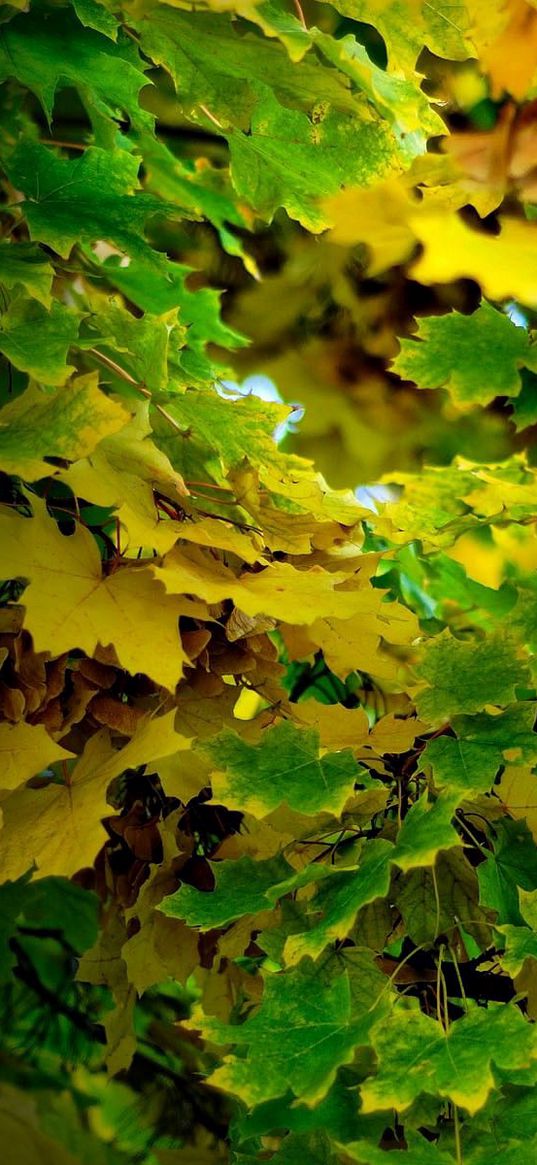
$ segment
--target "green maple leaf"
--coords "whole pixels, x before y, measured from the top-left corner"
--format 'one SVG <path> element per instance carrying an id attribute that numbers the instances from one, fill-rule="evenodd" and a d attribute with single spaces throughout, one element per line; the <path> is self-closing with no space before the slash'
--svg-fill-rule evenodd
<path id="1" fill-rule="evenodd" d="M 312 38 L 315 44 L 331 63 L 335 65 L 353 81 L 364 93 L 382 116 L 393 125 L 402 153 L 407 153 L 409 159 L 416 155 L 424 152 L 427 136 L 445 133 L 445 126 L 440 117 L 431 108 L 429 100 L 419 85 L 419 77 L 410 80 L 381 69 L 371 61 L 365 48 L 352 35 L 336 39 L 332 36 L 317 29 L 312 29 Z M 405 145 L 401 135 L 410 135 Z"/>
<path id="2" fill-rule="evenodd" d="M 416 801 L 407 814 L 398 835 L 393 860 L 401 869 L 407 871 L 423 865 L 434 865 L 438 852 L 462 844 L 459 836 L 450 822 L 461 799 L 460 793 L 443 794 L 433 803 L 429 803 L 427 792 Z"/>
<path id="3" fill-rule="evenodd" d="M 254 860 L 246 855 L 237 860 L 210 863 L 216 882 L 214 890 L 206 892 L 199 891 L 194 887 L 184 884 L 173 894 L 165 898 L 159 909 L 167 916 L 183 919 L 191 926 L 199 927 L 202 931 L 224 926 L 243 916 L 269 909 L 271 905 L 266 896 L 267 890 L 285 879 L 292 869 L 281 856 L 264 860 Z"/>
<path id="4" fill-rule="evenodd" d="M 63 385 L 75 367 L 66 363 L 68 349 L 75 341 L 79 331 L 80 321 L 78 314 L 55 301 L 49 310 L 36 300 L 28 298 L 18 292 L 0 318 L 0 350 L 16 368 L 51 386 Z"/>
<path id="5" fill-rule="evenodd" d="M 133 127 L 152 128 L 153 118 L 139 106 L 138 91 L 149 82 L 144 73 L 144 65 L 131 39 L 121 29 L 117 43 L 91 29 L 84 30 L 71 9 L 41 11 L 38 7 L 4 24 L 0 47 L 0 81 L 13 77 L 37 95 L 51 124 L 56 92 L 69 85 L 77 89 L 92 121 L 98 144 L 113 147 L 118 123 L 128 117 Z"/>
<path id="6" fill-rule="evenodd" d="M 405 1130 L 405 1140 L 404 1165 L 456 1165 L 455 1158 L 449 1153 L 439 1149 L 437 1145 L 418 1134 L 412 1135 Z M 350 1143 L 339 1143 L 340 1150 L 360 1165 L 386 1165 L 386 1151 L 367 1141 L 361 1140 Z"/>
<path id="7" fill-rule="evenodd" d="M 401 350 L 392 365 L 394 371 L 404 379 L 414 381 L 418 388 L 427 389 L 446 387 L 457 404 L 464 408 L 487 404 L 497 396 L 517 397 L 521 387 L 520 367 L 537 368 L 537 353 L 526 330 L 514 324 L 507 316 L 485 301 L 471 316 L 453 312 L 444 316 L 420 320 L 415 339 L 401 341 Z"/>
<path id="8" fill-rule="evenodd" d="M 190 1023 L 194 1028 L 201 1024 L 209 1040 L 218 1043 L 236 1043 L 242 1056 L 226 1056 L 222 1064 L 209 1078 L 212 1085 L 237 1095 L 250 1106 L 291 1092 L 307 1104 L 315 1104 L 327 1094 L 335 1078 L 338 1068 L 352 1059 L 355 1047 L 368 1042 L 368 1032 L 378 1016 L 369 999 L 359 1014 L 353 1001 L 347 973 L 323 973 L 306 960 L 297 969 L 266 977 L 262 1003 L 256 1013 L 238 1026 L 227 1025 L 213 1019 L 194 1016 Z"/>
<path id="9" fill-rule="evenodd" d="M 73 0 L 73 6 L 81 23 L 86 27 L 92 28 L 115 41 L 118 35 L 119 26 L 117 21 L 100 0 Z"/>
<path id="10" fill-rule="evenodd" d="M 306 1160 L 313 1165 L 338 1165 L 339 1158 L 328 1136 L 320 1130 L 303 1134 L 291 1133 L 285 1137 L 276 1153 L 270 1159 L 273 1165 L 295 1165 L 300 1160 Z M 240 1152 L 235 1155 L 233 1165 L 259 1165 L 259 1155 L 244 1154 Z"/>
<path id="11" fill-rule="evenodd" d="M 213 799 L 263 818 L 284 802 L 292 809 L 311 815 L 321 812 L 339 813 L 353 791 L 355 781 L 359 779 L 361 771 L 350 749 L 319 756 L 319 732 L 312 730 L 301 731 L 288 721 L 266 730 L 259 745 L 252 745 L 233 731 L 227 730 L 200 746 L 218 769 L 212 776 Z"/>
<path id="12" fill-rule="evenodd" d="M 521 1141 L 513 1143 L 503 1144 L 499 1149 L 495 1129 L 490 1135 L 480 1131 L 479 1142 L 473 1149 L 466 1153 L 464 1159 L 467 1165 L 522 1165 L 526 1160 L 534 1159 L 537 1151 L 537 1140 L 526 1137 Z"/>
<path id="13" fill-rule="evenodd" d="M 394 894 L 395 902 L 403 917 L 405 928 L 412 941 L 418 945 L 433 943 L 440 934 L 445 934 L 451 939 L 460 923 L 483 950 L 490 945 L 492 938 L 489 916 L 484 908 L 478 904 L 479 886 L 476 872 L 460 847 L 439 852 L 433 869 L 425 867 L 412 869 L 402 878 L 397 880 Z"/>
<path id="14" fill-rule="evenodd" d="M 51 307 L 51 290 L 54 271 L 46 255 L 39 246 L 28 243 L 20 242 L 15 245 L 5 242 L 0 245 L 0 285 L 9 290 L 24 287 L 34 299 L 39 301 L 45 308 Z"/>
<path id="15" fill-rule="evenodd" d="M 537 1109 L 535 1103 L 535 1088 L 528 1088 L 506 1089 L 504 1094 L 497 1095 L 492 1098 L 483 1114 L 484 1118 L 488 1117 L 493 1125 L 496 1146 L 514 1141 L 527 1142 L 537 1136 Z M 473 1137 L 469 1138 L 470 1142 L 475 1139 L 478 1146 L 482 1143 L 484 1130 L 480 1122 L 476 1127 Z"/>
<path id="16" fill-rule="evenodd" d="M 188 433 L 188 447 L 195 445 L 199 453 L 218 474 L 220 464 L 227 469 L 239 468 L 246 458 L 257 468 L 273 473 L 276 465 L 291 469 L 302 467 L 299 459 L 279 452 L 274 441 L 274 429 L 288 417 L 288 406 L 258 400 L 251 395 L 230 402 L 211 390 L 189 390 L 171 400 L 166 406 L 180 427 Z M 185 442 L 168 432 L 165 439 L 170 448 Z"/>
<path id="17" fill-rule="evenodd" d="M 395 140 L 388 125 L 368 112 L 350 117 L 330 108 L 311 120 L 303 111 L 284 108 L 274 98 L 269 90 L 259 86 L 259 95 L 247 134 L 236 129 L 229 137 L 232 179 L 238 194 L 246 199 L 262 217 L 270 220 L 280 206 L 311 232 L 319 232 L 329 225 L 329 220 L 319 206 L 319 200 L 337 192 L 343 184 L 366 185 L 392 168 L 397 159 Z M 292 152 L 287 148 L 290 141 L 294 143 Z"/>
<path id="18" fill-rule="evenodd" d="M 219 293 L 208 288 L 193 293 L 184 285 L 193 268 L 172 262 L 151 247 L 144 237 L 145 222 L 149 217 L 168 213 L 177 214 L 176 208 L 138 189 L 139 160 L 122 150 L 87 149 L 82 157 L 69 161 L 56 156 L 53 151 L 36 142 L 27 141 L 16 148 L 5 163 L 12 181 L 27 197 L 24 209 L 32 237 L 55 249 L 61 256 L 66 257 L 76 242 L 90 244 L 103 239 L 116 245 L 134 260 L 127 268 L 116 263 L 98 264 L 90 253 L 95 269 L 95 275 L 102 274 L 145 311 L 159 315 L 180 307 L 181 322 L 192 329 L 192 342 L 199 347 L 210 341 L 232 347 L 245 341 L 219 318 Z"/>
<path id="19" fill-rule="evenodd" d="M 493 782 L 496 773 L 503 760 L 501 748 L 483 748 L 480 742 L 470 742 L 464 739 L 442 736 L 429 742 L 420 757 L 420 767 L 431 764 L 436 787 L 470 793 L 484 792 L 489 789 Z"/>
<path id="20" fill-rule="evenodd" d="M 270 88 L 279 104 L 309 110 L 323 102 L 329 103 L 334 109 L 353 114 L 359 111 L 359 103 L 353 95 L 348 79 L 335 71 L 323 68 L 317 60 L 309 57 L 291 67 L 286 49 L 274 40 L 253 35 L 240 35 L 236 24 L 225 14 L 200 13 L 192 14 L 161 6 L 147 18 L 137 23 L 142 45 L 151 58 L 164 66 L 173 76 L 179 98 L 188 114 L 201 104 L 228 125 L 247 129 L 257 101 L 256 84 L 258 80 Z"/>
<path id="21" fill-rule="evenodd" d="M 174 373 L 188 384 L 200 380 L 202 384 L 207 380 L 213 380 L 217 374 L 204 352 L 206 344 L 213 343 L 233 349 L 246 343 L 243 336 L 224 322 L 220 316 L 220 293 L 212 289 L 202 288 L 192 293 L 185 284 L 193 269 L 183 264 L 171 262 L 155 251 L 144 259 L 138 257 L 125 267 L 113 261 L 95 266 L 96 285 L 99 286 L 103 277 L 146 313 L 158 316 L 179 308 L 180 325 L 187 329 L 185 336 L 181 336 L 181 344 L 177 343 L 180 333 L 175 336 L 177 346 Z M 182 371 L 186 354 L 192 352 L 196 354 L 196 364 Z"/>
<path id="22" fill-rule="evenodd" d="M 284 1097 L 264 1102 L 240 1119 L 239 1128 L 242 1140 L 268 1133 L 274 1130 L 285 1128 L 300 1133 L 323 1130 L 335 1140 L 340 1140 L 346 1143 L 359 1137 L 368 1135 L 379 1138 L 383 1131 L 385 1120 L 383 1116 L 363 1115 L 358 1111 L 357 1073 L 350 1067 L 342 1067 L 338 1072 L 336 1079 L 325 1097 L 313 1108 L 297 1102 L 291 1091 Z"/>
<path id="23" fill-rule="evenodd" d="M 371 1034 L 371 1041 L 378 1059 L 378 1074 L 363 1084 L 361 1091 L 364 1112 L 393 1108 L 404 1110 L 423 1092 L 448 1098 L 473 1114 L 484 1105 L 495 1084 L 493 1065 L 501 1068 L 507 1081 L 511 1071 L 526 1067 L 537 1058 L 537 1030 L 527 1022 L 516 1006 L 489 1004 L 487 1010 L 477 1007 L 452 1024 L 447 1033 L 438 1021 L 424 1015 L 414 1003 L 407 1007 L 400 1006 L 376 1025 Z"/>
<path id="24" fill-rule="evenodd" d="M 436 787 L 473 793 L 485 792 L 490 789 L 500 766 L 505 763 L 505 754 L 509 754 L 512 759 L 529 762 L 537 761 L 537 735 L 532 731 L 535 718 L 535 707 L 531 704 L 517 704 L 498 715 L 481 714 L 454 717 L 450 725 L 456 733 L 456 737 L 442 736 L 428 742 L 420 758 L 420 766 L 431 764 Z"/>
<path id="25" fill-rule="evenodd" d="M 104 268 L 113 283 L 139 306 L 147 311 L 164 312 L 178 305 L 181 313 L 181 322 L 190 328 L 189 344 L 212 342 L 230 347 L 235 347 L 246 343 L 244 337 L 223 322 L 219 314 L 220 294 L 212 289 L 202 288 L 192 292 L 185 285 L 186 279 L 193 274 L 193 269 L 183 264 L 169 262 L 165 268 L 167 285 L 161 289 L 147 284 L 149 272 L 143 263 L 135 263 L 126 268 L 108 264 Z"/>
<path id="26" fill-rule="evenodd" d="M 516 645 L 508 637 L 497 634 L 481 641 L 463 641 L 455 639 L 447 630 L 426 645 L 423 660 L 417 669 L 418 675 L 430 685 L 418 694 L 416 702 L 419 714 L 432 723 L 443 723 L 457 713 L 469 713 L 481 711 L 487 705 L 508 705 L 515 700 L 517 686 L 528 686 L 529 671 L 516 656 Z"/>
<path id="27" fill-rule="evenodd" d="M 21 141 L 5 161 L 5 167 L 14 185 L 25 195 L 27 200 L 23 205 L 32 238 L 41 241 L 66 258 L 77 241 L 92 243 L 100 239 L 115 243 L 129 255 L 142 257 L 155 264 L 158 272 L 160 258 L 144 239 L 144 226 L 149 215 L 165 211 L 165 205 L 155 198 L 138 191 L 139 160 L 123 149 L 106 150 L 90 146 L 81 157 L 69 160 L 59 157 L 49 148 L 35 141 Z"/>
<path id="28" fill-rule="evenodd" d="M 522 968 L 524 961 L 527 957 L 537 958 L 537 934 L 527 926 L 514 926 L 510 924 L 505 924 L 496 928 L 504 934 L 506 942 L 506 948 L 501 957 L 502 968 L 512 977 L 518 975 Z"/>
<path id="29" fill-rule="evenodd" d="M 390 863 L 394 858 L 394 849 L 391 843 L 383 839 L 374 839 L 364 847 L 360 864 L 349 869 L 309 866 L 297 875 L 290 877 L 284 886 L 276 886 L 267 896 L 273 899 L 318 879 L 322 882 L 308 905 L 307 919 L 309 926 L 306 932 L 292 934 L 286 941 L 283 953 L 286 963 L 295 964 L 306 954 L 316 958 L 330 942 L 347 936 L 352 927 L 359 909 L 366 904 L 386 895 L 390 885 Z"/>
<path id="30" fill-rule="evenodd" d="M 178 324 L 176 311 L 164 319 L 146 313 L 143 317 L 135 317 L 123 307 L 118 296 L 117 300 L 111 299 L 91 315 L 82 330 L 82 337 L 85 341 L 86 335 L 99 350 L 104 352 L 120 363 L 122 368 L 151 390 L 163 390 L 168 382 L 168 361 L 169 349 L 178 351 L 185 341 L 185 332 Z"/>
<path id="31" fill-rule="evenodd" d="M 537 848 L 525 822 L 505 819 L 494 824 L 494 850 L 488 858 L 478 866 L 477 872 L 480 890 L 480 903 L 496 911 L 498 924 L 513 924 L 521 927 L 524 922 L 519 905 L 518 886 L 527 891 L 532 891 L 537 888 Z"/>

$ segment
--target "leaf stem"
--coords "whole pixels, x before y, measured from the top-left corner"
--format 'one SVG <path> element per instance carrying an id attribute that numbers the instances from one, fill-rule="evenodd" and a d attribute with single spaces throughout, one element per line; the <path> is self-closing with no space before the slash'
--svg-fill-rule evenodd
<path id="1" fill-rule="evenodd" d="M 91 348 L 87 351 L 92 355 L 152 403 L 153 406 L 174 429 L 184 437 L 184 432 L 180 426 L 164 407 L 154 400 L 151 393 L 146 386 L 139 382 L 112 359 L 95 348 Z"/>
<path id="2" fill-rule="evenodd" d="M 453 1116 L 454 1134 L 456 1158 L 457 1165 L 464 1165 L 463 1160 L 460 1132 L 460 1126 L 458 1109 L 457 1105 L 453 1102 Z"/>
<path id="3" fill-rule="evenodd" d="M 303 10 L 301 6 L 300 0 L 293 0 L 293 4 L 298 18 L 301 24 L 305 30 L 307 30 L 307 26 Z"/>

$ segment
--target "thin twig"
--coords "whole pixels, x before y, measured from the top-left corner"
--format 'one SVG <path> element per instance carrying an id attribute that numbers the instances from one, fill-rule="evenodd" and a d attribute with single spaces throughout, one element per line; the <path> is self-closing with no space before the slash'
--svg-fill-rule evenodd
<path id="1" fill-rule="evenodd" d="M 109 357 L 93 347 L 92 348 L 87 351 L 102 363 L 121 379 L 123 380 L 147 399 L 150 400 L 153 406 L 174 429 L 183 437 L 185 435 L 179 424 L 175 420 L 162 405 L 154 401 L 151 393 L 146 386 L 139 382 L 134 378 L 124 369 Z"/>

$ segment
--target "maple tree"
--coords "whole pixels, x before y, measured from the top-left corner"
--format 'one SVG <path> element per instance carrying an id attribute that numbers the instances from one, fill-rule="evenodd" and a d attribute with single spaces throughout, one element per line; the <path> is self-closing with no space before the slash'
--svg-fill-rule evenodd
<path id="1" fill-rule="evenodd" d="M 0 23 L 0 540 L 0 732 L 2 828 L 0 846 L 0 1126 L 14 1165 L 255 1165 L 380 1164 L 395 1148 L 410 1165 L 513 1165 L 537 1153 L 537 743 L 536 432 L 537 418 L 537 3 L 393 0 L 168 0 L 11 0 Z"/>

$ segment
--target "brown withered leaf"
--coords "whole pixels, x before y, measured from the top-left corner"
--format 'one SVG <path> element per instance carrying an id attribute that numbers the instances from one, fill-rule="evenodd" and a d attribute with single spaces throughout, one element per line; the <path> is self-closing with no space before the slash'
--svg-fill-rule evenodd
<path id="1" fill-rule="evenodd" d="M 181 630 L 181 638 L 184 649 L 192 661 L 196 660 L 204 650 L 210 642 L 212 633 L 208 628 L 200 628 L 192 631 L 185 631 Z"/>
<path id="2" fill-rule="evenodd" d="M 230 642 L 271 630 L 276 626 L 276 621 L 268 616 L 260 615 L 253 617 L 247 615 L 236 607 L 234 607 L 226 624 L 226 636 Z"/>
<path id="3" fill-rule="evenodd" d="M 498 204 L 509 190 L 515 192 L 524 200 L 533 202 L 537 197 L 537 101 L 533 101 L 520 108 L 510 101 L 504 106 L 493 129 L 485 132 L 468 132 L 454 133 L 446 140 L 445 149 L 455 161 L 466 177 L 476 184 L 476 188 L 485 187 L 496 192 Z"/>
<path id="4" fill-rule="evenodd" d="M 5 719 L 12 722 L 17 722 L 24 716 L 25 706 L 25 698 L 21 689 L 11 687 L 0 681 L 0 711 Z"/>
<path id="5" fill-rule="evenodd" d="M 94 697 L 88 705 L 88 710 L 99 725 L 105 726 L 122 735 L 130 737 L 134 734 L 140 721 L 146 714 L 145 710 L 122 702 L 109 696 L 99 694 Z"/>
<path id="6" fill-rule="evenodd" d="M 95 659 L 85 658 L 78 661 L 77 670 L 86 680 L 96 688 L 103 689 L 108 689 L 112 687 L 116 680 L 118 673 L 115 668 L 102 663 Z"/>

